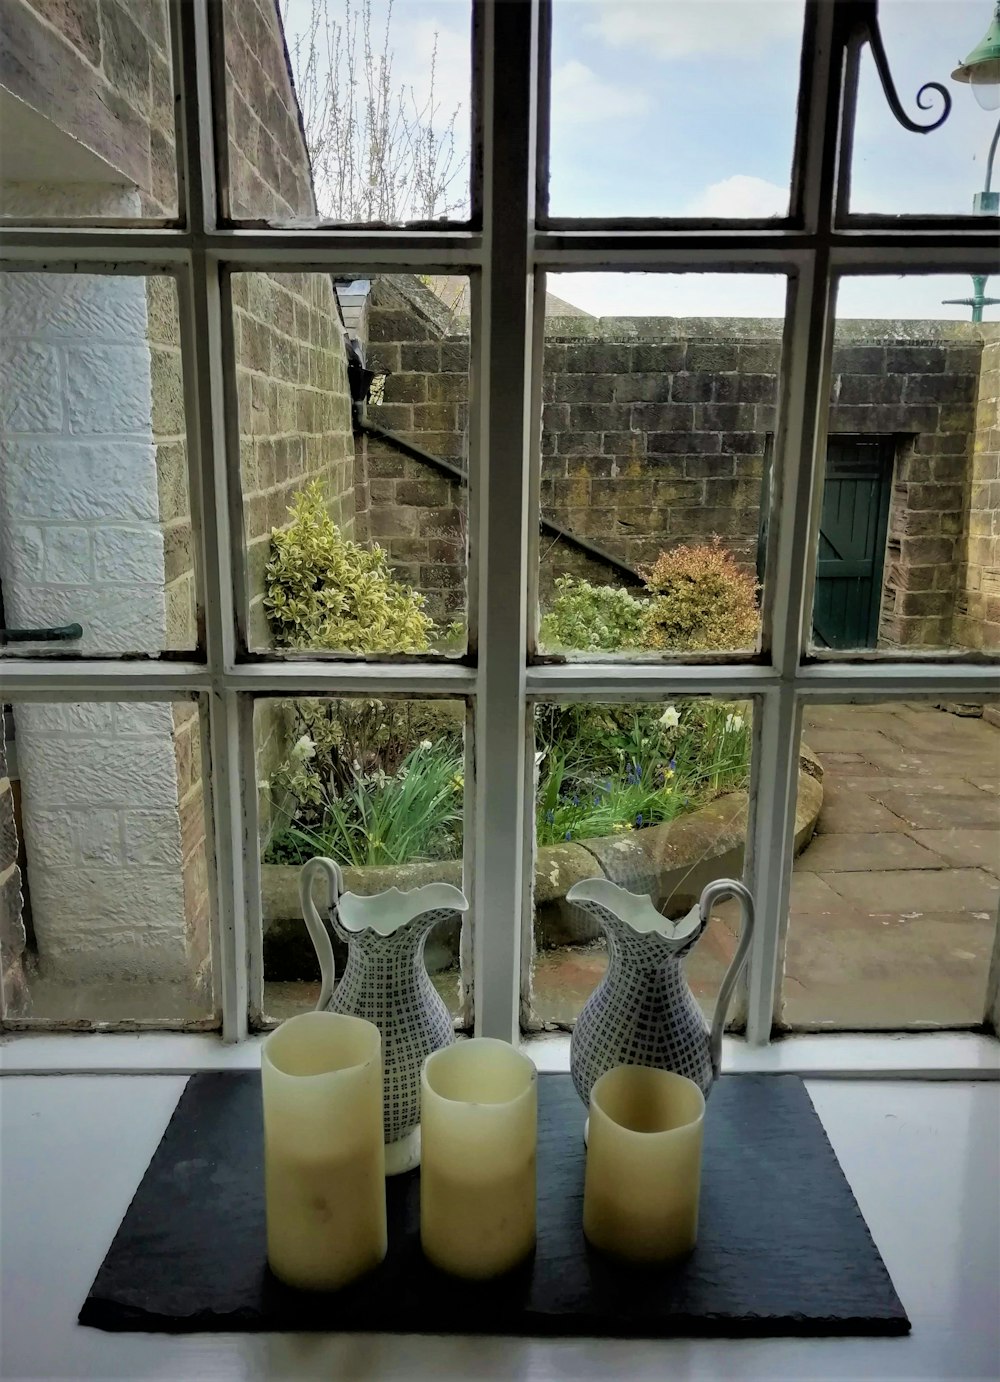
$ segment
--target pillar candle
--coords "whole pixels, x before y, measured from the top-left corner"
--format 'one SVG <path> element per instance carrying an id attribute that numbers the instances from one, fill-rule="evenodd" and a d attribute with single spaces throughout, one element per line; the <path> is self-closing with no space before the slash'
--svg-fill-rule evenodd
<path id="1" fill-rule="evenodd" d="M 439 1268 L 463 1278 L 490 1278 L 513 1268 L 531 1253 L 535 1240 L 537 1105 L 537 1072 L 532 1061 L 504 1041 L 478 1037 L 441 1050 L 427 1057 L 422 1070 L 421 1239 L 425 1256 Z"/>
<path id="2" fill-rule="evenodd" d="M 387 1240 L 382 1113 L 382 1060 L 380 1032 L 374 1025 L 357 1017 L 316 1011 L 289 1018 L 265 1040 L 262 1051 L 267 1257 L 273 1273 L 289 1286 L 317 1290 L 335 1290 L 377 1265 L 385 1256 Z"/>
<path id="3" fill-rule="evenodd" d="M 678 1074 L 645 1067 L 624 1065 L 613 1068 L 596 1081 L 591 1092 L 584 1204 L 584 1232 L 591 1245 L 616 1256 L 637 1263 L 666 1262 L 693 1249 L 697 1236 L 704 1098 L 697 1084 Z"/>

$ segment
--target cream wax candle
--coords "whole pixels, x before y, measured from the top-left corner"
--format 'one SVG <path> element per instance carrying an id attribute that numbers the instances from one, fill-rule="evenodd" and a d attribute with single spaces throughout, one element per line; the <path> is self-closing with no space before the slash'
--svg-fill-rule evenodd
<path id="1" fill-rule="evenodd" d="M 285 1284 L 306 1289 L 332 1291 L 377 1265 L 385 1255 L 387 1244 L 382 1102 L 382 1058 L 380 1033 L 373 1024 L 352 1016 L 315 1011 L 288 1019 L 265 1040 L 262 1052 L 267 1248 L 270 1268 Z"/>
<path id="2" fill-rule="evenodd" d="M 435 1052 L 425 1060 L 422 1075 L 421 1241 L 425 1255 L 440 1269 L 465 1278 L 490 1278 L 514 1268 L 532 1252 L 535 1240 L 537 1104 L 537 1072 L 533 1063 L 504 1041 L 478 1037 Z"/>
<path id="3" fill-rule="evenodd" d="M 626 1260 L 641 1263 L 664 1262 L 683 1255 L 694 1247 L 697 1235 L 704 1100 L 700 1087 L 687 1078 L 671 1072 L 639 1066 L 620 1065 L 596 1080 L 591 1092 L 584 1204 L 584 1233 L 593 1246 Z"/>

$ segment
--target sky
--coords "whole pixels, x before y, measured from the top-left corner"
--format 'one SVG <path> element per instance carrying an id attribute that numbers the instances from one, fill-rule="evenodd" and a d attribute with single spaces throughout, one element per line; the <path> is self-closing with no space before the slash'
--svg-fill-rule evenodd
<path id="1" fill-rule="evenodd" d="M 553 215 L 781 215 L 788 205 L 803 9 L 802 0 L 554 0 L 550 208 Z M 863 212 L 971 213 L 973 193 L 983 187 L 986 154 L 998 115 L 979 108 L 968 87 L 950 81 L 950 73 L 981 38 L 991 18 L 992 0 L 880 0 L 882 31 L 897 89 L 907 112 L 926 120 L 915 104 L 916 90 L 926 81 L 941 81 L 953 94 L 952 114 L 942 128 L 928 135 L 908 133 L 897 125 L 886 105 L 869 52 L 863 54 L 853 168 L 852 209 Z M 561 297 L 596 315 L 783 315 L 785 281 L 772 275 L 630 275 L 585 273 L 554 277 L 548 286 Z M 413 88 L 418 97 L 426 90 L 432 51 L 437 43 L 436 87 L 443 113 L 462 107 L 456 126 L 465 138 L 470 77 L 468 0 L 394 0 L 390 28 L 394 81 Z M 846 280 L 838 293 L 838 316 L 969 319 L 968 307 L 942 305 L 942 299 L 968 296 L 972 283 L 963 275 Z M 289 0 L 289 39 L 293 38 L 312 0 Z M 387 0 L 372 0 L 374 18 L 382 23 Z M 986 320 L 1000 320 L 1000 308 L 986 308 Z M 337 13 L 346 0 L 324 0 Z M 1000 273 L 992 286 L 1000 297 Z"/>

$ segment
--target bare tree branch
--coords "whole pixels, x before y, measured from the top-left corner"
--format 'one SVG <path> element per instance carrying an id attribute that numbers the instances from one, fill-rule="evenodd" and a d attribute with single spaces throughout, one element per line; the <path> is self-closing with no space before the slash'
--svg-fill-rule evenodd
<path id="1" fill-rule="evenodd" d="M 322 217 L 345 222 L 388 222 L 439 219 L 464 212 L 466 200 L 464 172 L 468 158 L 456 151 L 455 132 L 461 104 L 445 118 L 437 92 L 438 36 L 435 32 L 425 96 L 421 100 L 413 86 L 397 86 L 393 79 L 392 0 L 387 3 L 384 28 L 377 32 L 371 0 L 342 0 L 342 20 L 333 19 L 331 0 L 311 0 L 308 21 L 288 45 L 312 166 L 317 208 Z M 282 0 L 282 20 L 288 33 L 290 0 Z"/>

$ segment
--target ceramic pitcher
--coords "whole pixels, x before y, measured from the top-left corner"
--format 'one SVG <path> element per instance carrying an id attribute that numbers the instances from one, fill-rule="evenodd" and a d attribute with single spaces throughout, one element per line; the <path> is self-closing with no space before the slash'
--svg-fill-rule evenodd
<path id="1" fill-rule="evenodd" d="M 303 916 L 319 960 L 323 985 L 316 1008 L 361 1017 L 377 1026 L 383 1038 L 383 1111 L 387 1175 L 397 1174 L 420 1164 L 420 1073 L 425 1057 L 454 1040 L 453 1020 L 432 983 L 423 960 L 427 936 L 436 923 L 469 908 L 462 891 L 446 883 L 434 883 L 406 891 L 393 888 L 368 897 L 344 892 L 340 867 L 327 857 L 309 859 L 300 872 L 299 891 Z M 331 898 L 330 918 L 334 931 L 349 949 L 344 974 L 335 988 L 335 962 L 331 938 L 313 900 L 313 882 L 319 873 L 326 876 Z"/>
<path id="2" fill-rule="evenodd" d="M 618 1065 L 642 1065 L 673 1071 L 693 1080 L 707 1097 L 720 1068 L 722 1034 L 732 993 L 746 960 L 752 934 L 754 912 L 752 895 L 742 883 L 727 878 L 708 883 L 696 905 L 683 917 L 673 921 L 661 916 L 648 895 L 637 895 L 602 877 L 579 882 L 567 892 L 566 898 L 598 921 L 607 938 L 609 961 L 607 972 L 584 1006 L 573 1032 L 571 1043 L 571 1070 L 575 1086 L 584 1104 L 589 1104 L 591 1087 L 602 1074 Z M 740 941 L 721 986 L 710 1028 L 682 973 L 681 960 L 694 947 L 706 927 L 715 903 L 730 896 L 738 898 L 743 912 Z"/>

